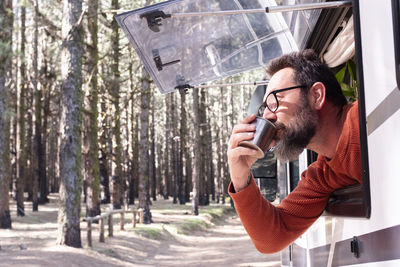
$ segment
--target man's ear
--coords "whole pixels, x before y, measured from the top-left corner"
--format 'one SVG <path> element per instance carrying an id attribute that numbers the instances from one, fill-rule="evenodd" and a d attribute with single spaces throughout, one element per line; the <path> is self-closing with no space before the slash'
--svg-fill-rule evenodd
<path id="1" fill-rule="evenodd" d="M 316 110 L 321 110 L 325 103 L 326 99 L 326 88 L 324 84 L 320 82 L 317 82 L 313 84 L 309 91 L 309 100 L 310 106 L 314 108 Z"/>

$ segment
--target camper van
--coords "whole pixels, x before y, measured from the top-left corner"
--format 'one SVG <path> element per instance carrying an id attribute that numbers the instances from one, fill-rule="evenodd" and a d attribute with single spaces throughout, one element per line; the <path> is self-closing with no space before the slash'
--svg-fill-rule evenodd
<path id="1" fill-rule="evenodd" d="M 362 161 L 363 184 L 340 189 L 332 193 L 324 213 L 307 231 L 292 244 L 281 252 L 281 266 L 400 266 L 400 88 L 400 0 L 364 0 L 342 1 L 297 0 L 173 0 L 167 2 L 118 15 L 116 19 L 140 57 L 147 70 L 162 93 L 169 93 L 178 89 L 193 88 L 207 82 L 266 65 L 270 59 L 287 52 L 311 48 L 337 73 L 350 98 L 358 98 Z M 262 192 L 270 201 L 274 200 L 275 189 L 277 184 L 279 200 L 284 199 L 297 185 L 300 175 L 317 157 L 312 151 L 304 151 L 295 162 L 281 163 L 270 153 L 254 165 L 252 171 Z M 249 112 L 254 113 L 262 102 L 266 85 L 259 85 L 254 93 L 249 106 Z"/>
<path id="2" fill-rule="evenodd" d="M 400 33 L 399 0 L 376 1 L 372 0 L 354 0 L 351 8 L 322 10 L 306 46 L 314 49 L 323 57 L 328 53 L 339 57 L 353 48 L 356 66 L 357 96 L 359 102 L 363 181 L 362 185 L 341 189 L 333 193 L 323 215 L 299 238 L 281 253 L 282 266 L 400 266 L 400 214 L 399 210 L 400 198 L 400 158 L 399 154 L 400 144 Z M 295 188 L 302 171 L 317 158 L 311 151 L 304 151 L 297 161 L 288 163 L 277 163 L 276 171 L 280 198 L 282 199 Z M 329 49 L 337 49 L 336 53 L 329 51 Z"/>

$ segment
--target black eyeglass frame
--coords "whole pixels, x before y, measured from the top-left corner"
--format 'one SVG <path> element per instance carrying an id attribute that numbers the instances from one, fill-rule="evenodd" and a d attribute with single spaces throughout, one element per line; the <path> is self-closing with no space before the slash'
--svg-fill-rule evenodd
<path id="1" fill-rule="evenodd" d="M 268 108 L 271 112 L 275 113 L 277 110 L 279 106 L 279 101 L 276 95 L 278 93 L 295 89 L 300 88 L 306 88 L 309 86 L 303 85 L 297 85 L 299 86 L 294 86 L 275 90 L 269 93 L 261 105 L 258 111 L 258 115 L 261 116 L 262 116 L 265 110 L 265 108 Z M 277 104 L 276 105 L 275 109 L 271 109 L 267 104 L 267 100 L 268 98 L 272 93 L 274 97 Z"/>

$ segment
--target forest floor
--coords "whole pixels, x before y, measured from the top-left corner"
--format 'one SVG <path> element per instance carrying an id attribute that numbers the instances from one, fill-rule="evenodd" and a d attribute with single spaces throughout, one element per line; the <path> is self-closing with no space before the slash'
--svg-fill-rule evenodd
<path id="1" fill-rule="evenodd" d="M 12 221 L 12 230 L 0 229 L 0 266 L 275 266 L 280 266 L 280 254 L 264 255 L 258 252 L 251 242 L 234 210 L 227 205 L 215 204 L 208 206 L 201 206 L 199 216 L 190 215 L 191 207 L 189 203 L 185 205 L 172 204 L 172 200 L 165 200 L 161 199 L 154 201 L 150 207 L 153 223 L 145 225 L 138 223 L 134 229 L 132 223 L 132 214 L 128 213 L 125 217 L 125 230 L 120 230 L 119 223 L 119 214 L 113 215 L 114 225 L 114 237 L 108 237 L 107 224 L 105 226 L 105 243 L 100 243 L 98 228 L 95 223 L 92 235 L 93 245 L 90 249 L 87 244 L 86 233 L 86 222 L 81 223 L 82 249 L 56 245 L 58 205 L 57 195 L 50 195 L 50 203 L 39 207 L 39 212 L 32 212 L 32 207 L 30 203 L 25 203 L 26 216 L 17 218 L 14 200 L 10 204 Z"/>

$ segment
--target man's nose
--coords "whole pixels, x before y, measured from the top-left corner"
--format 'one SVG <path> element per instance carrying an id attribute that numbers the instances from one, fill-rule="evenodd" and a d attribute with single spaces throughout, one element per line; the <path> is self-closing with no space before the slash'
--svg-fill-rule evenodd
<path id="1" fill-rule="evenodd" d="M 272 122 L 276 122 L 277 121 L 277 117 L 276 113 L 272 112 L 267 108 L 266 107 L 263 114 L 263 118 L 266 119 L 267 119 Z"/>

